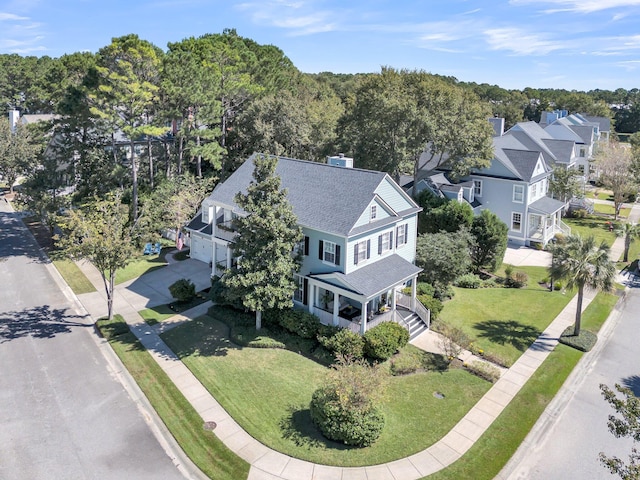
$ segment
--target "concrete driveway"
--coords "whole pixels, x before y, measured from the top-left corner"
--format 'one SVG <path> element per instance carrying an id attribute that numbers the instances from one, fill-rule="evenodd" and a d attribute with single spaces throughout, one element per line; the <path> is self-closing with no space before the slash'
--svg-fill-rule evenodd
<path id="1" fill-rule="evenodd" d="M 550 266 L 552 257 L 551 253 L 543 250 L 538 250 L 531 248 L 522 246 L 520 247 L 508 247 L 504 258 L 503 262 L 515 266 L 541 266 L 546 267 Z"/>

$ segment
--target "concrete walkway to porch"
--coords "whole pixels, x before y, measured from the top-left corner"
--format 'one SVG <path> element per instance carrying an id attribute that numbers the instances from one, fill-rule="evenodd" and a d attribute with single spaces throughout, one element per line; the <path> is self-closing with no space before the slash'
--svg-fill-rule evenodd
<path id="1" fill-rule="evenodd" d="M 214 432 L 231 450 L 251 464 L 248 480 L 366 480 L 416 480 L 447 467 L 467 452 L 505 408 L 553 349 L 561 332 L 572 323 L 577 301 L 575 297 L 554 321 L 509 370 L 505 372 L 483 397 L 446 436 L 428 448 L 405 458 L 379 465 L 347 468 L 320 465 L 296 459 L 270 449 L 250 436 L 237 424 L 162 340 L 158 335 L 160 327 L 149 327 L 141 318 L 137 311 L 152 305 L 149 301 L 143 303 L 141 292 L 131 292 L 140 282 L 131 282 L 117 287 L 114 302 L 114 311 L 122 315 L 134 333 L 201 416 L 204 422 L 215 422 L 217 426 Z M 91 264 L 83 262 L 78 265 L 98 289 L 96 293 L 79 295 L 79 299 L 94 319 L 104 316 L 106 308 L 102 282 L 98 273 Z M 167 281 L 152 274 L 142 285 L 157 301 Z M 209 304 L 204 304 L 180 315 L 179 321 L 187 321 L 206 312 Z M 166 268 L 165 275 L 169 274 L 169 269 L 181 266 L 185 269 L 195 269 L 198 262 L 187 260 L 189 265 L 179 262 Z M 589 291 L 585 296 L 583 308 L 587 306 L 595 295 Z"/>

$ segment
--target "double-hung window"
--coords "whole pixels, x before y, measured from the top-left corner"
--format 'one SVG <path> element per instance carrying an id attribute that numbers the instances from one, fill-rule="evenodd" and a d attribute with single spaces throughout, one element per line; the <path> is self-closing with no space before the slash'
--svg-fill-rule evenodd
<path id="1" fill-rule="evenodd" d="M 360 263 L 365 261 L 370 258 L 370 240 L 364 240 L 359 242 L 354 245 L 354 264 L 356 265 Z"/>
<path id="2" fill-rule="evenodd" d="M 519 232 L 521 231 L 522 223 L 522 214 L 518 212 L 512 212 L 511 230 Z"/>
<path id="3" fill-rule="evenodd" d="M 480 180 L 473 180 L 474 192 L 474 197 L 482 197 L 482 181 Z"/>
<path id="4" fill-rule="evenodd" d="M 379 255 L 383 254 L 392 249 L 393 243 L 393 232 L 391 231 L 379 235 L 378 240 L 378 253 Z"/>
<path id="5" fill-rule="evenodd" d="M 319 259 L 325 262 L 330 263 L 336 265 L 340 265 L 340 246 L 333 242 L 320 240 L 319 243 Z"/>
<path id="6" fill-rule="evenodd" d="M 404 224 L 398 225 L 397 229 L 396 230 L 396 247 L 400 247 L 406 244 L 407 243 L 408 235 L 408 224 Z"/>
<path id="7" fill-rule="evenodd" d="M 523 203 L 524 201 L 524 186 L 522 185 L 513 185 L 513 202 L 518 203 Z"/>
<path id="8" fill-rule="evenodd" d="M 370 220 L 372 221 L 376 219 L 377 217 L 377 207 L 376 205 L 372 205 L 370 208 Z"/>

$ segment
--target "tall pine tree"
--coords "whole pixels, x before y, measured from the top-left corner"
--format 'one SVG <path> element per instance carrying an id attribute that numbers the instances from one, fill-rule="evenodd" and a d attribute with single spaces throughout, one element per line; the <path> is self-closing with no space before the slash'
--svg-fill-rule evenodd
<path id="1" fill-rule="evenodd" d="M 256 312 L 256 330 L 261 329 L 261 315 L 264 310 L 272 308 L 286 308 L 292 306 L 292 297 L 296 287 L 292 276 L 300 268 L 300 259 L 294 252 L 296 246 L 303 236 L 287 197 L 287 190 L 281 189 L 281 180 L 275 173 L 278 158 L 259 155 L 254 160 L 255 167 L 253 177 L 246 194 L 238 193 L 234 201 L 248 214 L 233 220 L 238 233 L 234 247 L 234 254 L 241 257 L 237 265 L 228 271 L 224 277 L 224 283 L 229 289 L 232 296 L 240 299 L 245 307 Z"/>

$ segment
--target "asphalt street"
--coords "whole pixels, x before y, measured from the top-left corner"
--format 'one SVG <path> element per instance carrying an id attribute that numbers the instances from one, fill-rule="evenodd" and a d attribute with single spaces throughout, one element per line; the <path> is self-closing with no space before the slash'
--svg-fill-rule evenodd
<path id="1" fill-rule="evenodd" d="M 119 367 L 105 356 L 89 319 L 67 290 L 58 286 L 32 238 L 16 214 L 0 210 L 0 426 L 0 478 L 5 479 L 180 479 L 184 478 L 153 434 L 148 420 L 137 402 L 132 399 L 118 379 Z"/>
<path id="2" fill-rule="evenodd" d="M 631 389 L 640 396 L 640 366 L 638 351 L 640 340 L 640 283 L 631 288 L 599 335 L 599 343 L 581 362 L 568 379 L 560 393 L 552 402 L 509 464 L 501 477 L 513 480 L 608 479 L 615 478 L 599 463 L 598 456 L 601 451 L 610 456 L 617 456 L 626 461 L 633 443 L 628 439 L 616 439 L 607 429 L 608 416 L 615 413 L 602 397 L 599 385 L 605 384 L 612 388 L 616 382 Z"/>

